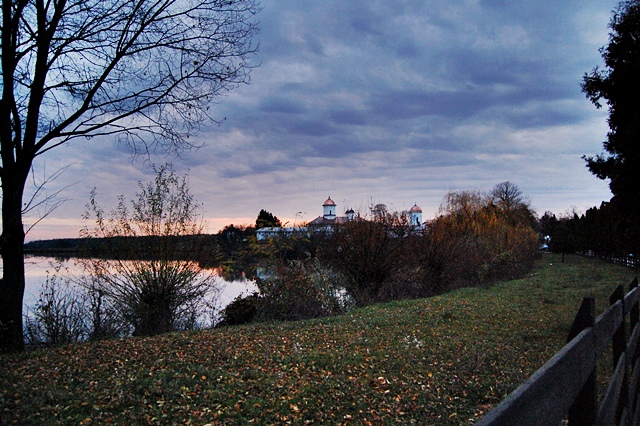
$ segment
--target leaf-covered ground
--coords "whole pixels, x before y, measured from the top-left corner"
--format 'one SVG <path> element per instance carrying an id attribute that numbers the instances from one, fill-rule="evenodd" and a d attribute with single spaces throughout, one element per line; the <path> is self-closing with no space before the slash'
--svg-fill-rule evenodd
<path id="1" fill-rule="evenodd" d="M 0 424 L 428 424 L 470 424 L 496 404 L 563 346 L 568 330 L 583 297 L 595 296 L 598 313 L 605 310 L 608 296 L 618 284 L 628 285 L 634 275 L 632 269 L 569 256 L 564 264 L 554 255 L 544 254 L 529 278 L 499 283 L 489 288 L 465 289 L 434 298 L 371 306 L 339 317 L 303 322 L 261 324 L 198 332 L 87 343 L 22 354 L 0 356 Z"/>

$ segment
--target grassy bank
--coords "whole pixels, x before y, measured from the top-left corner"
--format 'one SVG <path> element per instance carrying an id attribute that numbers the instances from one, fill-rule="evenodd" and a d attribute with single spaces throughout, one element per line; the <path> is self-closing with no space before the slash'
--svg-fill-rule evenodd
<path id="1" fill-rule="evenodd" d="M 322 424 L 468 424 L 497 403 L 564 345 L 566 334 L 583 297 L 595 296 L 598 314 L 606 308 L 609 295 L 618 284 L 627 285 L 635 274 L 631 270 L 593 260 L 570 257 L 562 264 L 557 256 L 544 254 L 532 274 L 524 279 L 499 283 L 490 288 L 465 289 L 434 298 L 376 305 L 339 317 L 303 322 L 251 325 L 218 330 L 90 343 L 24 354 L 0 356 L 0 424 L 126 424 L 208 424 Z"/>

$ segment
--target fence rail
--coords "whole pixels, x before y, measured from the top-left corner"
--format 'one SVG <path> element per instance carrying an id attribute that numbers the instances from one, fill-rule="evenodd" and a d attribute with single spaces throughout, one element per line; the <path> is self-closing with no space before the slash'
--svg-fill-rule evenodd
<path id="1" fill-rule="evenodd" d="M 597 258 L 603 260 L 607 262 L 618 264 L 624 266 L 630 267 L 636 269 L 636 270 L 640 268 L 640 260 L 632 255 L 625 256 L 621 255 L 601 254 L 588 250 L 589 251 L 579 253 L 577 254 L 592 258 Z"/>
<path id="2" fill-rule="evenodd" d="M 593 298 L 584 299 L 570 330 L 567 344 L 517 389 L 475 424 L 483 426 L 514 425 L 557 425 L 566 418 L 568 425 L 640 425 L 640 401 L 638 397 L 638 385 L 640 381 L 640 310 L 639 306 L 640 292 L 637 278 L 631 282 L 629 292 L 625 294 L 622 284 L 611 295 L 609 308 L 596 319 L 595 314 L 595 302 Z M 601 402 L 597 400 L 596 366 L 610 343 L 613 351 L 614 372 Z"/>

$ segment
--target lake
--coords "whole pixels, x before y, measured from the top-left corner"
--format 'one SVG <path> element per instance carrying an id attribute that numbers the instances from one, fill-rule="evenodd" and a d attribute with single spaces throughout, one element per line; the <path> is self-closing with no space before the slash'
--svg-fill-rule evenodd
<path id="1" fill-rule="evenodd" d="M 56 258 L 35 256 L 25 256 L 25 275 L 26 285 L 24 299 L 24 303 L 25 307 L 32 308 L 36 303 L 41 286 L 46 281 L 47 275 L 47 271 L 51 272 L 55 271 L 52 263 L 61 263 L 62 268 L 59 275 L 64 276 L 63 270 L 74 276 L 82 276 L 82 269 L 75 262 L 73 258 L 60 261 Z M 254 282 L 246 279 L 234 281 L 226 281 L 216 273 L 216 269 L 206 270 L 216 275 L 216 284 L 220 285 L 223 289 L 217 305 L 223 308 L 240 294 L 247 294 L 257 290 Z M 2 264 L 0 259 L 0 269 Z"/>

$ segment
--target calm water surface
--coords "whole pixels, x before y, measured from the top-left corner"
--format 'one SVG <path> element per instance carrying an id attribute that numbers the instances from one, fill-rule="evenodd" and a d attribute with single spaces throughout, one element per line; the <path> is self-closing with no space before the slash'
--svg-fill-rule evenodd
<path id="1" fill-rule="evenodd" d="M 24 298 L 24 303 L 25 307 L 33 307 L 37 299 L 41 286 L 46 280 L 48 272 L 53 273 L 54 269 L 52 263 L 62 263 L 62 268 L 59 275 L 66 276 L 67 274 L 78 277 L 82 275 L 82 269 L 75 262 L 73 258 L 61 261 L 57 259 L 48 257 L 28 256 L 25 259 L 25 272 L 26 286 Z M 254 282 L 249 280 L 227 281 L 216 274 L 216 283 L 223 288 L 218 304 L 221 308 L 225 306 L 240 294 L 247 294 L 257 290 Z M 216 271 L 212 269 L 211 272 L 215 273 Z M 0 259 L 0 267 L 2 266 Z"/>

